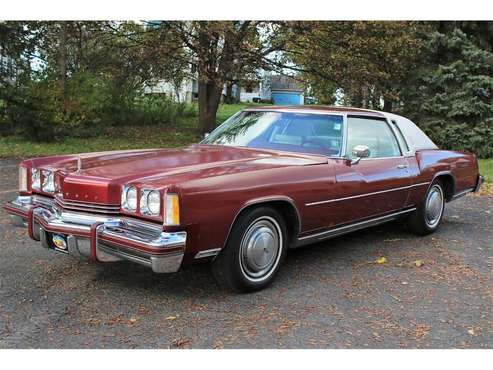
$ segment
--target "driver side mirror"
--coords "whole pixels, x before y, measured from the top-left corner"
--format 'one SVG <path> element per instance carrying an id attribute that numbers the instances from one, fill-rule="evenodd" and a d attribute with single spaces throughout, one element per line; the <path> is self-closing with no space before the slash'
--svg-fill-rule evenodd
<path id="1" fill-rule="evenodd" d="M 351 165 L 356 164 L 363 158 L 368 158 L 370 155 L 370 150 L 368 146 L 364 145 L 358 145 L 354 147 L 352 151 L 352 155 L 353 159 L 351 161 Z"/>

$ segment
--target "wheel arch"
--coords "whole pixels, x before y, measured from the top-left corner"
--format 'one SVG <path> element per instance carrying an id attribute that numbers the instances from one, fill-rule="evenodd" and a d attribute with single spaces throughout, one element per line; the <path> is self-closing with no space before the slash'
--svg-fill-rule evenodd
<path id="1" fill-rule="evenodd" d="M 454 176 L 453 175 L 450 171 L 443 171 L 436 173 L 431 182 L 430 181 L 430 186 L 437 179 L 441 181 L 444 187 L 444 193 L 446 201 L 449 202 L 452 200 L 455 194 L 456 185 L 456 181 Z"/>
<path id="2" fill-rule="evenodd" d="M 225 247 L 230 237 L 234 225 L 240 216 L 249 210 L 259 207 L 270 207 L 278 210 L 286 223 L 286 225 L 288 232 L 288 237 L 289 243 L 288 247 L 292 245 L 293 241 L 296 241 L 298 235 L 301 229 L 301 219 L 299 211 L 294 202 L 291 198 L 284 196 L 273 196 L 264 198 L 254 199 L 247 202 L 239 209 L 230 225 L 229 229 L 224 242 L 223 248 Z"/>

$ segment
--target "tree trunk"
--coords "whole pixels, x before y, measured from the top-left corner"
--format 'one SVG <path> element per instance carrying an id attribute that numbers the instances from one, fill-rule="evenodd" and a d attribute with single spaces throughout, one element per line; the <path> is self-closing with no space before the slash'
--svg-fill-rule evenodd
<path id="1" fill-rule="evenodd" d="M 392 112 L 392 101 L 388 100 L 389 99 L 384 98 L 384 105 L 383 110 L 386 112 L 390 112 L 388 113 Z"/>
<path id="2" fill-rule="evenodd" d="M 58 75 L 60 95 L 64 112 L 68 111 L 67 110 L 66 85 L 66 80 L 67 58 L 67 23 L 62 21 L 60 30 L 59 39 L 59 46 L 58 69 Z"/>
<path id="3" fill-rule="evenodd" d="M 199 79 L 198 88 L 199 116 L 199 126 L 202 134 L 204 134 L 212 131 L 215 127 L 216 115 L 220 100 L 222 91 L 222 88 L 218 87 L 214 82 L 201 82 Z"/>
<path id="4" fill-rule="evenodd" d="M 362 108 L 364 104 L 364 98 L 362 88 L 360 88 L 352 97 L 352 105 L 355 107 Z"/>
<path id="5" fill-rule="evenodd" d="M 228 104 L 232 104 L 234 103 L 233 90 L 233 83 L 230 81 L 229 80 L 226 84 L 226 90 L 225 103 Z"/>
<path id="6" fill-rule="evenodd" d="M 176 84 L 174 86 L 176 98 L 176 100 L 179 104 L 181 102 L 180 91 L 181 83 L 180 85 Z"/>

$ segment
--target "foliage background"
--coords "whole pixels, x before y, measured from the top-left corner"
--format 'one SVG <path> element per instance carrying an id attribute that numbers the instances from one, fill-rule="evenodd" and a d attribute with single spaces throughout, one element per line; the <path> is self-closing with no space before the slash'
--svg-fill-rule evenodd
<path id="1" fill-rule="evenodd" d="M 91 21 L 53 22 L 0 22 L 0 56 L 8 57 L 9 63 L 0 64 L 0 145 L 30 143 L 58 142 L 73 143 L 75 139 L 96 141 L 107 135 L 124 147 L 138 143 L 128 133 L 144 132 L 148 133 L 183 132 L 185 137 L 197 139 L 204 132 L 209 131 L 237 106 L 219 105 L 224 85 L 227 92 L 224 101 L 230 103 L 229 87 L 257 78 L 260 70 L 293 76 L 306 86 L 306 94 L 325 104 L 341 104 L 393 112 L 409 116 L 441 147 L 473 151 L 483 158 L 493 157 L 493 22 L 466 21 L 415 22 L 349 21 L 333 22 L 201 21 L 179 22 L 156 21 L 143 23 Z M 144 94 L 144 87 L 165 79 L 177 87 L 189 77 L 198 79 L 199 101 L 192 104 L 174 101 L 168 98 Z"/>

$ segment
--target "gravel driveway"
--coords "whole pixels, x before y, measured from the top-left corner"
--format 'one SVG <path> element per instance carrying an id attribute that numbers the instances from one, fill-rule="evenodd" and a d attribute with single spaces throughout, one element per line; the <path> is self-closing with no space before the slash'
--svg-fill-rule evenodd
<path id="1" fill-rule="evenodd" d="M 126 262 L 104 265 L 84 262 L 41 248 L 40 244 L 29 239 L 25 230 L 11 227 L 6 213 L 0 209 L 0 348 L 330 348 L 493 348 L 493 197 L 468 196 L 447 205 L 444 222 L 440 230 L 432 236 L 420 238 L 409 234 L 393 224 L 358 232 L 291 252 L 273 285 L 264 291 L 247 295 L 236 295 L 217 289 L 207 264 L 193 266 L 175 274 L 158 275 L 143 267 Z M 17 183 L 16 160 L 0 160 L 0 204 L 14 198 Z M 385 263 L 374 262 L 384 256 Z"/>

